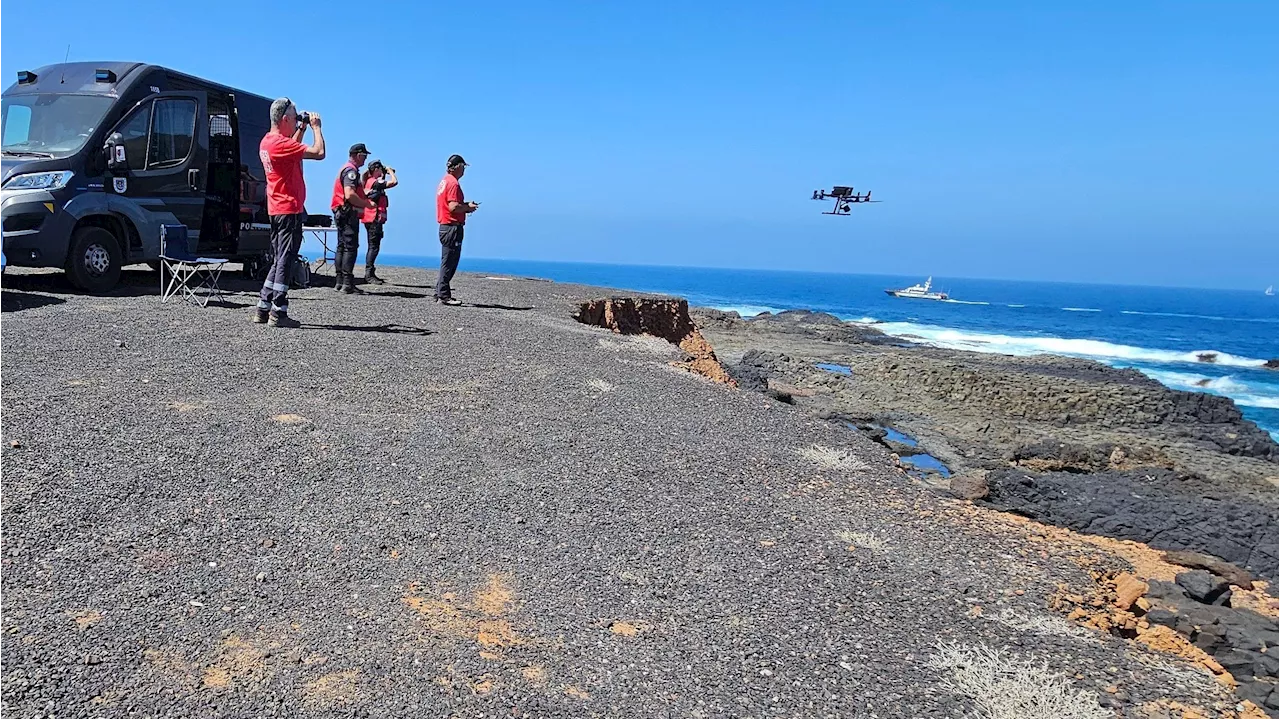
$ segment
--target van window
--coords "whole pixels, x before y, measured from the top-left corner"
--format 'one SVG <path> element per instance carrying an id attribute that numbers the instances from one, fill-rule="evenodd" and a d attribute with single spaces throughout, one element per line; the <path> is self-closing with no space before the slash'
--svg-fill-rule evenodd
<path id="1" fill-rule="evenodd" d="M 193 144 L 197 106 L 196 101 L 185 99 L 160 99 L 155 101 L 155 107 L 152 117 L 150 152 L 147 162 L 147 169 L 155 169 L 174 166 L 182 164 L 190 153 Z"/>
<path id="2" fill-rule="evenodd" d="M 143 170 L 146 166 L 148 129 L 151 123 L 151 103 L 147 103 L 134 109 L 127 119 L 117 126 L 116 132 L 121 135 L 126 152 L 127 165 L 130 170 Z"/>
<path id="3" fill-rule="evenodd" d="M 5 93 L 0 109 L 3 114 L 3 149 L 12 152 L 36 152 L 56 157 L 77 152 L 94 133 L 106 113 L 114 103 L 114 99 L 104 95 Z"/>
<path id="4" fill-rule="evenodd" d="M 28 142 L 32 115 L 31 107 L 23 105 L 14 105 L 6 104 L 5 111 L 5 119 L 3 131 L 4 146 L 24 144 Z"/>

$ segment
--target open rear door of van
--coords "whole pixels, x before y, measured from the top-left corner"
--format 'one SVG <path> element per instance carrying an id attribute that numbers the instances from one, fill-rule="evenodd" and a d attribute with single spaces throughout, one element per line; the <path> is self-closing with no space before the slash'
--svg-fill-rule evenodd
<path id="1" fill-rule="evenodd" d="M 121 134 L 121 143 L 125 150 L 127 167 L 113 171 L 108 192 L 129 200 L 144 209 L 149 221 L 139 225 L 144 259 L 152 259 L 159 254 L 159 224 L 178 223 L 186 225 L 193 250 L 198 242 L 204 211 L 208 150 L 208 123 L 205 91 L 185 91 L 160 92 L 146 98 L 124 117 L 112 132 Z"/>

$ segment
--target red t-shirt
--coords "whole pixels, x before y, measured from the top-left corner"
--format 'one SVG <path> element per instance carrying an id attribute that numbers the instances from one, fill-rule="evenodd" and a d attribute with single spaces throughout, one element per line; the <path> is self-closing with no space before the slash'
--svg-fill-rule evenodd
<path id="1" fill-rule="evenodd" d="M 379 198 L 376 208 L 365 208 L 362 212 L 362 222 L 367 223 L 376 222 L 374 221 L 385 223 L 387 220 L 387 208 L 389 204 L 385 191 Z M 364 184 L 365 197 L 367 198 L 372 190 L 375 183 L 381 181 L 385 182 L 386 178 L 378 178 L 370 177 Z"/>
<path id="2" fill-rule="evenodd" d="M 303 213 L 306 196 L 306 189 L 302 169 L 302 160 L 307 147 L 297 140 L 277 133 L 269 133 L 260 142 L 260 156 L 267 178 L 268 215 L 285 215 Z"/>
<path id="3" fill-rule="evenodd" d="M 455 213 L 449 211 L 449 202 L 464 203 L 464 195 L 457 178 L 450 174 L 446 174 L 437 187 L 436 203 L 437 207 L 437 221 L 441 224 L 465 224 L 466 214 L 460 210 Z"/>

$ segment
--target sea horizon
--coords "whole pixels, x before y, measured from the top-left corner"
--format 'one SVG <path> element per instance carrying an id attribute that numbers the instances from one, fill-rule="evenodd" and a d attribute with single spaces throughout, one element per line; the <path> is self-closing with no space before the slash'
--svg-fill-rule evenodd
<path id="1" fill-rule="evenodd" d="M 935 288 L 951 291 L 950 301 L 891 298 L 884 290 L 922 282 L 925 276 L 542 261 L 463 257 L 460 271 L 516 276 L 684 297 L 693 305 L 737 312 L 743 317 L 793 310 L 824 312 L 849 322 L 873 325 L 886 334 L 938 347 L 1020 356 L 1044 354 L 1091 359 L 1118 368 L 1132 368 L 1170 388 L 1230 397 L 1248 418 L 1280 442 L 1280 374 L 1264 365 L 1280 356 L 1280 303 L 1260 291 L 1025 280 L 934 277 Z M 383 254 L 379 264 L 433 268 L 438 260 L 428 256 Z"/>
<path id="2" fill-rule="evenodd" d="M 467 263 L 520 263 L 532 265 L 567 265 L 601 267 L 619 267 L 676 270 L 699 270 L 860 277 L 880 277 L 895 279 L 920 277 L 920 281 L 931 276 L 936 280 L 1022 283 L 1092 287 L 1123 287 L 1221 292 L 1237 292 L 1243 295 L 1265 295 L 1266 286 L 1256 290 L 1244 288 L 1194 285 L 1140 283 L 1121 283 L 1087 280 L 1065 280 L 959 275 L 941 275 L 927 271 L 916 273 L 869 272 L 801 269 L 647 263 L 643 262 L 612 262 L 581 260 L 553 260 L 468 256 L 463 256 L 458 270 L 468 272 Z M 410 253 L 382 253 L 378 256 L 381 264 L 393 264 L 392 260 L 409 260 L 407 266 L 429 268 L 439 263 L 439 255 L 422 255 Z M 319 245 L 310 246 L 304 242 L 303 250 L 319 251 Z M 361 245 L 359 259 L 363 263 L 365 246 Z"/>

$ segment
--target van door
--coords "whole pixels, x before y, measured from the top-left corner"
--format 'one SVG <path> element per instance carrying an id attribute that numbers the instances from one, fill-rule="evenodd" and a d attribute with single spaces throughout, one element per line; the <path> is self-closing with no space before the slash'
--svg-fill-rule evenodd
<path id="1" fill-rule="evenodd" d="M 116 175 L 106 190 L 130 199 L 145 209 L 162 225 L 170 214 L 178 222 L 187 226 L 193 249 L 198 241 L 203 218 L 208 158 L 208 126 L 206 93 L 202 91 L 176 91 L 155 94 L 144 100 L 119 123 L 114 131 L 122 136 L 127 162 L 127 170 Z M 143 238 L 143 248 L 157 247 L 158 239 Z"/>
<path id="2" fill-rule="evenodd" d="M 228 93 L 216 91 L 206 91 L 208 130 L 207 178 L 205 184 L 205 198 L 199 245 L 199 253 L 227 256 L 235 254 L 239 219 L 240 184 L 238 123 L 234 111 L 234 97 Z"/>

